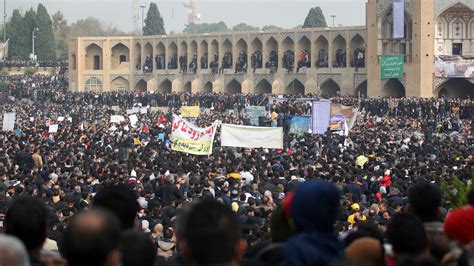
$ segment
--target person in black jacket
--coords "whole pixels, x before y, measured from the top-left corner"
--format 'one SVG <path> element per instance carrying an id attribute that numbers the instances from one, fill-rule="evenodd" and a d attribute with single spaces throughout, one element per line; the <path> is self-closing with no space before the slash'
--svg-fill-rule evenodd
<path id="1" fill-rule="evenodd" d="M 183 199 L 183 196 L 179 191 L 175 184 L 175 180 L 174 176 L 170 175 L 168 175 L 164 184 L 158 188 L 157 196 L 161 199 L 161 202 L 162 206 L 167 206 L 171 204 L 172 200 L 172 198 L 179 199 Z"/>

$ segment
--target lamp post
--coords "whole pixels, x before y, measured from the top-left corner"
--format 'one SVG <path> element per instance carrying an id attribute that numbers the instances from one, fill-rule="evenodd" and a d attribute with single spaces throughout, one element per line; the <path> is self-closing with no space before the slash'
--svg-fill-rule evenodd
<path id="1" fill-rule="evenodd" d="M 38 32 L 39 31 L 39 27 L 38 29 L 37 27 L 33 29 L 32 34 L 32 59 L 34 62 L 35 58 L 35 32 Z"/>
<path id="2" fill-rule="evenodd" d="M 141 5 L 140 8 L 141 8 L 142 18 L 142 28 L 141 26 L 142 31 L 142 35 L 144 35 L 144 11 L 146 7 L 145 5 Z"/>
<path id="3" fill-rule="evenodd" d="M 335 23 L 335 21 L 336 15 L 331 15 L 332 19 L 332 26 L 334 29 Z"/>

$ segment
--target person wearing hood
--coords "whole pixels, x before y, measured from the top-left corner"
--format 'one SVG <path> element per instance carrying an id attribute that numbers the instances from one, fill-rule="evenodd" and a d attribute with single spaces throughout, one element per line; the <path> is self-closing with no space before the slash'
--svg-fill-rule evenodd
<path id="1" fill-rule="evenodd" d="M 172 230 L 168 228 L 163 231 L 163 237 L 157 241 L 158 248 L 157 255 L 164 258 L 168 260 L 169 259 L 175 255 L 175 247 L 176 245 L 174 240 L 173 242 L 173 234 Z"/>
<path id="2" fill-rule="evenodd" d="M 290 214 L 294 224 L 295 229 L 297 233 L 287 241 L 285 248 L 285 254 L 284 265 L 300 266 L 307 265 L 327 265 L 343 257 L 344 253 L 343 245 L 338 239 L 333 228 L 338 216 L 340 205 L 340 194 L 338 188 L 333 184 L 321 181 L 309 181 L 300 185 L 297 189 L 291 204 Z"/>

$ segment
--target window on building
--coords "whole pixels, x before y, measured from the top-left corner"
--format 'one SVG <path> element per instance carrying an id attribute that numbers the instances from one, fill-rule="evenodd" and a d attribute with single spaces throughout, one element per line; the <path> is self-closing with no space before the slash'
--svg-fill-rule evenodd
<path id="1" fill-rule="evenodd" d="M 126 55 L 120 55 L 119 60 L 120 65 L 122 62 L 126 62 L 127 60 L 126 59 Z"/>
<path id="2" fill-rule="evenodd" d="M 102 91 L 103 86 L 102 82 L 99 78 L 95 77 L 92 77 L 88 79 L 87 80 L 84 87 L 85 89 L 85 91 Z"/>
<path id="3" fill-rule="evenodd" d="M 98 55 L 94 55 L 93 58 L 93 70 L 100 70 L 100 56 Z"/>

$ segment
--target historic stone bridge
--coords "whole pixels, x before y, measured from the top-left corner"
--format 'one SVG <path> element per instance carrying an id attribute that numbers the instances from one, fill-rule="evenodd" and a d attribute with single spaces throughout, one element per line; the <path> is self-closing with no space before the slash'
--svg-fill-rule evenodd
<path id="1" fill-rule="evenodd" d="M 292 30 L 240 32 L 152 36 L 106 37 L 80 37 L 69 41 L 70 87 L 71 91 L 99 91 L 132 90 L 170 92 L 224 92 L 292 94 L 313 93 L 329 96 L 340 94 L 347 95 L 367 94 L 367 82 L 365 65 L 366 27 L 317 28 Z"/>

